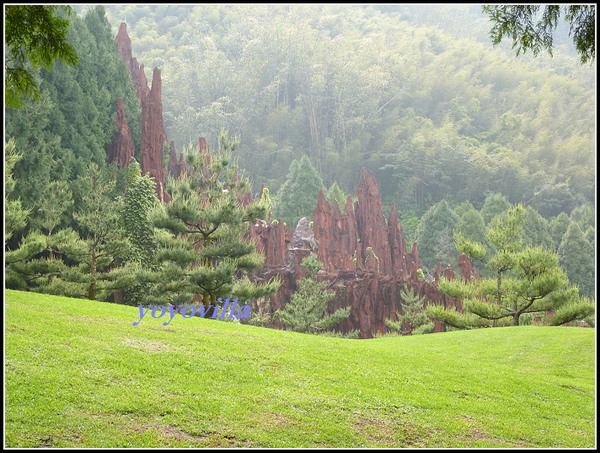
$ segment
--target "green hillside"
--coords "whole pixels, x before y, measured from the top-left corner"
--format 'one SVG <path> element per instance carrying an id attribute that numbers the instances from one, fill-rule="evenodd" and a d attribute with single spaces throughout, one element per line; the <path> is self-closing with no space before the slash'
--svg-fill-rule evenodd
<path id="1" fill-rule="evenodd" d="M 498 447 L 593 447 L 595 443 L 595 345 L 593 329 L 544 327 L 499 328 L 358 341 L 314 336 L 197 318 L 185 319 L 178 315 L 166 327 L 161 324 L 169 319 L 151 319 L 149 313 L 136 328 L 131 325 L 139 319 L 139 308 L 7 290 L 5 298 L 5 443 L 7 447 Z"/>

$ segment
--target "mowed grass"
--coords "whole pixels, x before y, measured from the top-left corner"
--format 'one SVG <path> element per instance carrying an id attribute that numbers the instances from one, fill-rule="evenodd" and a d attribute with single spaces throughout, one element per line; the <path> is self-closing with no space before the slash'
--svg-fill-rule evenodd
<path id="1" fill-rule="evenodd" d="M 313 336 L 197 318 L 184 319 L 179 315 L 166 327 L 148 314 L 136 328 L 131 324 L 139 320 L 139 308 L 7 290 L 5 298 L 5 446 L 10 447 L 504 447 L 595 447 L 595 329 L 555 327 L 513 327 L 365 340 L 350 340 Z"/>

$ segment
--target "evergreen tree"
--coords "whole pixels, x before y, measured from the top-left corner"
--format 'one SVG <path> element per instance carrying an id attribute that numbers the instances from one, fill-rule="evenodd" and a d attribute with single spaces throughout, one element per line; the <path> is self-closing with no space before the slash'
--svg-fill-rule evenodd
<path id="1" fill-rule="evenodd" d="M 456 267 L 458 256 L 453 241 L 453 231 L 458 222 L 458 218 L 455 213 L 451 210 L 446 200 L 442 201 L 431 207 L 421 218 L 417 232 L 417 240 L 419 251 L 419 259 L 423 261 L 429 268 L 435 268 L 438 261 L 444 260 L 446 264 L 450 264 Z"/>
<path id="2" fill-rule="evenodd" d="M 148 218 L 148 214 L 158 201 L 154 189 L 155 183 L 149 175 L 141 176 L 140 165 L 133 159 L 127 168 L 127 184 L 124 196 L 124 205 L 120 215 L 120 222 L 125 234 L 131 243 L 131 248 L 125 259 L 138 263 L 143 269 L 152 270 L 157 270 L 156 250 L 157 246 L 153 227 Z M 122 291 L 124 303 L 130 305 L 141 305 L 149 289 L 149 283 L 141 283 Z"/>
<path id="3" fill-rule="evenodd" d="M 589 226 L 595 228 L 596 222 L 595 210 L 593 206 L 587 205 L 583 205 L 578 207 L 571 212 L 571 219 L 579 224 L 580 229 L 584 232 L 588 230 Z"/>
<path id="4" fill-rule="evenodd" d="M 538 245 L 543 247 L 548 250 L 556 250 L 557 246 L 554 242 L 550 234 L 548 222 L 531 206 L 527 206 L 524 213 L 523 220 L 523 244 L 525 247 L 529 246 L 533 247 Z"/>
<path id="5" fill-rule="evenodd" d="M 21 159 L 15 164 L 14 171 L 16 182 L 13 197 L 20 199 L 23 206 L 31 210 L 31 220 L 21 234 L 26 234 L 31 229 L 41 228 L 46 221 L 46 204 L 52 193 L 50 185 L 55 181 L 66 182 L 65 193 L 72 192 L 73 205 L 61 216 L 61 220 L 54 230 L 77 226 L 72 217 L 73 210 L 83 210 L 82 201 L 86 191 L 77 178 L 85 173 L 90 162 L 95 162 L 101 170 L 106 166 L 106 145 L 113 137 L 117 97 L 123 98 L 127 120 L 132 131 L 135 146 L 139 148 L 141 129 L 141 114 L 131 81 L 131 76 L 124 61 L 120 59 L 116 44 L 102 7 L 90 8 L 85 20 L 75 16 L 71 18 L 67 38 L 68 43 L 78 54 L 79 64 L 71 67 L 59 58 L 50 71 L 42 68 L 34 74 L 40 81 L 38 103 L 29 98 L 23 98 L 24 106 L 19 109 L 6 108 L 6 137 L 14 137 L 16 149 L 27 150 L 27 159 Z"/>
<path id="6" fill-rule="evenodd" d="M 480 212 L 486 224 L 489 225 L 492 220 L 495 216 L 504 212 L 511 208 L 511 204 L 505 196 L 500 193 L 496 193 L 490 195 L 486 197 L 484 204 Z"/>
<path id="7" fill-rule="evenodd" d="M 558 249 L 558 254 L 560 265 L 564 268 L 571 283 L 578 286 L 582 295 L 593 297 L 595 288 L 595 256 L 594 249 L 584 235 L 576 222 L 571 222 L 562 240 Z"/>
<path id="8" fill-rule="evenodd" d="M 288 327 L 297 332 L 316 334 L 325 332 L 349 316 L 351 307 L 336 310 L 333 314 L 324 316 L 329 301 L 335 299 L 335 292 L 326 292 L 327 281 L 318 282 L 314 275 L 322 268 L 322 264 L 314 254 L 312 255 L 304 259 L 301 265 L 309 270 L 310 277 L 300 280 L 298 290 L 292 294 L 290 302 L 286 304 L 283 310 L 277 310 L 273 316 L 279 316 L 281 324 Z"/>
<path id="9" fill-rule="evenodd" d="M 299 161 L 294 160 L 290 166 L 290 170 L 287 176 L 287 180 L 281 187 L 278 192 L 274 208 L 276 217 L 281 218 L 290 226 L 295 227 L 300 219 L 304 217 L 310 220 L 312 219 L 312 214 L 317 204 L 319 191 L 325 189 L 322 179 L 315 168 L 312 166 L 308 157 L 305 154 Z"/>
<path id="10" fill-rule="evenodd" d="M 248 300 L 269 296 L 277 290 L 279 282 L 274 280 L 264 284 L 251 283 L 247 275 L 261 267 L 264 257 L 253 250 L 255 245 L 242 238 L 248 230 L 248 223 L 267 218 L 268 210 L 265 204 L 258 202 L 245 206 L 240 203 L 241 196 L 249 190 L 249 183 L 244 177 L 235 182 L 237 170 L 235 164 L 229 161 L 239 142 L 229 140 L 227 133 L 223 132 L 220 139 L 220 149 L 217 153 L 201 154 L 198 147 L 187 151 L 185 158 L 192 170 L 189 176 L 184 174 L 178 180 L 168 179 L 167 191 L 171 198 L 169 203 L 157 207 L 151 214 L 151 223 L 164 232 L 158 239 L 157 257 L 160 269 L 149 277 L 154 287 L 145 301 L 155 305 L 167 303 L 182 304 L 190 303 L 195 294 L 202 295 L 203 303 L 213 305 L 215 312 L 221 301 L 228 297 Z"/>
<path id="11" fill-rule="evenodd" d="M 23 155 L 17 152 L 15 148 L 15 139 L 10 139 L 5 145 L 5 242 L 11 238 L 14 232 L 24 229 L 27 223 L 27 218 L 29 214 L 28 210 L 22 208 L 20 199 L 9 199 L 10 195 L 13 191 L 15 186 L 15 181 L 13 178 L 13 169 L 17 161 L 21 159 Z"/>
<path id="12" fill-rule="evenodd" d="M 447 310 L 440 306 L 427 307 L 426 313 L 431 317 L 454 327 L 461 328 L 484 326 L 512 320 L 512 326 L 518 326 L 520 316 L 529 313 L 540 313 L 548 311 L 556 311 L 551 323 L 557 325 L 575 319 L 582 319 L 594 312 L 594 305 L 580 301 L 577 288 L 568 286 L 569 281 L 565 273 L 558 265 L 558 256 L 540 247 L 523 249 L 521 240 L 524 211 L 521 205 L 516 208 L 509 210 L 504 221 L 502 214 L 496 217 L 495 223 L 488 233 L 487 238 L 496 251 L 495 255 L 487 261 L 485 257 L 487 251 L 483 245 L 467 240 L 458 233 L 456 237 L 458 249 L 472 258 L 479 260 L 497 274 L 496 278 L 486 278 L 466 284 L 460 281 L 440 281 L 438 288 L 448 296 L 463 300 L 464 313 L 460 314 L 455 310 Z"/>
<path id="13" fill-rule="evenodd" d="M 557 248 L 560 246 L 562 239 L 568 228 L 571 221 L 568 214 L 562 211 L 558 216 L 554 217 L 550 222 L 550 234 Z"/>
<path id="14" fill-rule="evenodd" d="M 417 335 L 431 332 L 435 325 L 427 316 L 424 312 L 423 306 L 425 299 L 415 294 L 412 288 L 408 289 L 405 285 L 400 294 L 401 298 L 402 314 L 396 312 L 399 321 L 395 322 L 389 319 L 385 320 L 386 326 L 403 335 Z M 407 330 L 403 329 L 403 322 L 408 326 Z"/>
<path id="15" fill-rule="evenodd" d="M 39 286 L 35 291 L 103 301 L 115 291 L 131 286 L 136 282 L 138 266 L 131 262 L 122 264 L 122 259 L 129 253 L 131 245 L 119 225 L 119 219 L 123 206 L 123 201 L 111 199 L 106 195 L 113 191 L 115 180 L 105 180 L 98 166 L 91 163 L 86 174 L 81 178 L 83 184 L 89 189 L 82 202 L 87 210 L 75 212 L 74 217 L 78 224 L 80 237 L 76 240 L 62 241 L 57 244 L 57 252 L 78 263 L 76 266 L 62 266 L 58 277 L 44 285 Z"/>
<path id="16" fill-rule="evenodd" d="M 472 240 L 482 243 L 486 243 L 486 225 L 482 216 L 469 201 L 465 201 L 454 211 L 458 216 L 458 220 L 456 230 Z"/>
<path id="17" fill-rule="evenodd" d="M 325 197 L 332 207 L 333 205 L 333 201 L 336 200 L 341 214 L 345 213 L 344 212 L 345 205 L 348 195 L 340 189 L 336 180 L 334 182 L 325 194 Z"/>

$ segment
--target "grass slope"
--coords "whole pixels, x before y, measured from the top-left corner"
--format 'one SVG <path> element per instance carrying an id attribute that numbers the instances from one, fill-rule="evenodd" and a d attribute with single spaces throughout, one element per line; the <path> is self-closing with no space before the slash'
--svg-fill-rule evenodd
<path id="1" fill-rule="evenodd" d="M 149 312 L 136 328 L 131 325 L 139 319 L 138 308 L 7 290 L 5 298 L 5 446 L 10 447 L 233 447 L 595 447 L 595 341 L 593 329 L 554 327 L 512 327 L 366 340 L 349 340 L 313 336 L 196 318 L 187 320 L 178 315 L 166 328 L 163 319 L 151 319 Z"/>

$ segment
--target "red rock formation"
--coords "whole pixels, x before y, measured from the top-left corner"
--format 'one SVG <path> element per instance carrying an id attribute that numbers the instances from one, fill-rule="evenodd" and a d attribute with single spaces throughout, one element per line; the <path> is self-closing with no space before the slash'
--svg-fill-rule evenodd
<path id="1" fill-rule="evenodd" d="M 327 314 L 340 308 L 352 306 L 350 317 L 340 323 L 336 330 L 346 333 L 358 329 L 360 338 L 370 338 L 377 332 L 382 333 L 386 331 L 385 318 L 397 319 L 396 314 L 402 310 L 398 289 L 406 285 L 429 303 L 440 304 L 449 308 L 456 306 L 462 311 L 461 301 L 456 301 L 438 291 L 437 286 L 442 273 L 440 262 L 434 273 L 435 283 L 418 278 L 418 248 L 415 242 L 410 253 L 406 252 L 406 243 L 402 236 L 402 227 L 397 218 L 395 204 L 392 205 L 387 227 L 381 207 L 381 200 L 375 180 L 364 172 L 356 190 L 360 200 L 352 208 L 352 194 L 347 199 L 342 216 L 336 202 L 331 207 L 321 191 L 313 215 L 313 232 L 319 246 L 316 252 L 319 259 L 324 265 L 324 272 L 317 274 L 317 279 L 330 281 L 328 288 L 336 291 L 336 298 L 328 304 Z M 300 266 L 301 261 L 310 254 L 309 246 L 298 240 L 297 248 L 291 247 L 291 230 L 280 221 L 276 226 L 264 222 L 251 226 L 250 235 L 256 242 L 258 251 L 265 255 L 265 266 L 258 272 L 259 279 L 267 280 L 277 274 L 283 279 L 280 289 L 271 299 L 273 311 L 283 307 L 296 289 L 298 280 L 307 276 L 307 271 Z M 454 271 L 449 266 L 444 273 L 446 279 L 454 279 Z M 445 331 L 445 326 L 436 320 L 434 332 Z M 279 323 L 275 320 L 275 327 L 280 328 Z"/>
<path id="2" fill-rule="evenodd" d="M 458 262 L 461 280 L 466 283 L 471 283 L 471 263 L 469 257 L 463 253 L 460 253 Z"/>
<path id="3" fill-rule="evenodd" d="M 356 189 L 358 200 L 355 204 L 355 211 L 358 234 L 360 238 L 363 256 L 370 247 L 379 260 L 379 272 L 384 275 L 392 275 L 391 254 L 387 226 L 385 218 L 383 214 L 381 197 L 378 191 L 377 183 L 371 173 L 367 175 L 367 171 L 363 167 L 361 178 Z"/>
<path id="4" fill-rule="evenodd" d="M 123 103 L 123 99 L 119 97 L 117 100 L 117 109 L 115 125 L 118 129 L 111 142 L 106 149 L 108 157 L 108 163 L 117 162 L 118 168 L 124 168 L 129 165 L 131 158 L 133 158 L 135 149 L 130 128 L 129 127 L 125 115 Z"/>
<path id="5" fill-rule="evenodd" d="M 317 253 L 318 258 L 324 265 L 324 270 L 328 272 L 341 271 L 353 271 L 355 268 L 353 261 L 357 244 L 355 221 L 353 217 L 352 209 L 351 198 L 350 202 L 342 217 L 337 201 L 333 200 L 333 207 L 326 201 L 323 191 L 320 191 L 317 206 L 313 213 L 313 229 L 315 238 L 319 243 L 319 247 Z"/>
<path id="6" fill-rule="evenodd" d="M 256 243 L 256 251 L 264 255 L 265 259 L 264 266 L 283 266 L 286 262 L 286 253 L 292 238 L 292 231 L 290 227 L 284 224 L 283 220 L 280 219 L 277 223 L 273 224 L 265 222 L 261 220 L 256 224 L 250 224 L 249 229 L 249 237 Z"/>
<path id="7" fill-rule="evenodd" d="M 160 70 L 155 67 L 153 74 L 152 86 L 149 90 L 143 64 L 139 65 L 132 53 L 131 41 L 127 33 L 127 24 L 122 22 L 116 38 L 119 48 L 119 56 L 126 64 L 131 74 L 132 82 L 142 110 L 142 123 L 140 153 L 140 162 L 142 174 L 149 174 L 155 179 L 157 196 L 160 201 L 168 201 L 169 197 L 164 190 L 165 175 L 163 169 L 163 143 L 168 142 L 163 120 L 162 101 L 162 86 Z"/>
<path id="8" fill-rule="evenodd" d="M 143 97 L 149 90 L 145 74 L 143 64 L 141 67 L 134 56 L 133 58 L 131 41 L 127 33 L 127 26 L 125 22 L 122 22 L 116 37 L 116 40 L 119 46 L 119 57 L 124 60 L 130 72 L 134 88 L 141 105 L 141 101 Z"/>
<path id="9" fill-rule="evenodd" d="M 153 73 L 152 88 L 146 95 L 142 97 L 142 124 L 140 154 L 142 174 L 150 174 L 156 183 L 156 189 L 157 195 L 160 201 L 164 201 L 163 186 L 164 177 L 163 172 L 163 147 L 165 142 L 167 142 L 167 137 L 163 121 L 163 115 L 161 95 L 162 86 L 160 70 L 156 67 Z"/>

